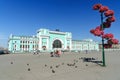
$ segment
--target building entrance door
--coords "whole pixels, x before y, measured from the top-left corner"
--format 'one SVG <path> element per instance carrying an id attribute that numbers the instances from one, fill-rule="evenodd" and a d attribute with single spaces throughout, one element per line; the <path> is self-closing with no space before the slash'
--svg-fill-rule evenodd
<path id="1" fill-rule="evenodd" d="M 55 40 L 53 43 L 53 48 L 62 48 L 62 44 L 60 40 Z"/>

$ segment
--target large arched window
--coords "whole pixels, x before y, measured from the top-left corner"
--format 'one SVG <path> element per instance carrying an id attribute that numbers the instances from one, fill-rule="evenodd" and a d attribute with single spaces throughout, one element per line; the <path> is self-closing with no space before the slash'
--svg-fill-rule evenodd
<path id="1" fill-rule="evenodd" d="M 53 48 L 62 48 L 62 44 L 60 40 L 55 40 L 53 43 Z"/>

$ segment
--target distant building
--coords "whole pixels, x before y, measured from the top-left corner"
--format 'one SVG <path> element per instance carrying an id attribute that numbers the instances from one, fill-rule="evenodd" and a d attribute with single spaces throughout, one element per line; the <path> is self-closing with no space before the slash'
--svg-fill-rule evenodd
<path id="1" fill-rule="evenodd" d="M 82 51 L 87 50 L 94 50 L 99 51 L 99 49 L 98 42 L 96 42 L 90 39 L 86 40 L 72 40 L 72 50 Z"/>
<path id="2" fill-rule="evenodd" d="M 14 52 L 21 52 L 28 51 L 28 52 L 38 49 L 38 47 L 39 39 L 35 36 L 20 36 L 10 35 L 8 43 L 8 50 Z"/>
<path id="3" fill-rule="evenodd" d="M 108 49 L 108 51 L 113 50 L 120 50 L 120 43 L 118 44 L 112 44 L 112 47 L 110 48 L 103 48 L 107 51 Z M 102 50 L 102 44 L 99 44 L 99 50 Z"/>
<path id="4" fill-rule="evenodd" d="M 10 35 L 8 42 L 8 50 L 12 52 L 31 52 L 37 50 L 49 52 L 54 50 L 57 49 L 62 50 L 77 51 L 92 50 L 97 50 L 98 52 L 99 48 L 99 44 L 96 42 L 90 39 L 82 40 L 72 40 L 72 33 L 70 32 L 60 32 L 59 30 L 51 31 L 48 29 L 39 29 L 38 31 L 37 29 L 37 34 L 34 36 L 20 36 Z"/>

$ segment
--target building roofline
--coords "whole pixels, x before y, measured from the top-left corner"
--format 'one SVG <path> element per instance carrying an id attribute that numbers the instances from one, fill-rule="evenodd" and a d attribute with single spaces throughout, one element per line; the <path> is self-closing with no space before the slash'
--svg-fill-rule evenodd
<path id="1" fill-rule="evenodd" d="M 49 31 L 49 33 L 61 34 L 67 34 L 65 32 L 53 31 Z"/>

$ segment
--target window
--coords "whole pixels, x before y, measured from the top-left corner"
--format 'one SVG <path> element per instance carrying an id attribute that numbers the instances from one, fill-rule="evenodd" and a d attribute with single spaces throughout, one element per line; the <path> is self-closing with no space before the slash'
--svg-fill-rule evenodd
<path id="1" fill-rule="evenodd" d="M 20 45 L 20 48 L 22 48 L 22 45 Z"/>
<path id="2" fill-rule="evenodd" d="M 28 47 L 29 49 L 29 44 Z"/>

